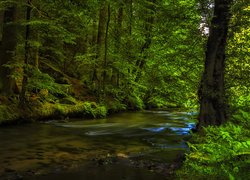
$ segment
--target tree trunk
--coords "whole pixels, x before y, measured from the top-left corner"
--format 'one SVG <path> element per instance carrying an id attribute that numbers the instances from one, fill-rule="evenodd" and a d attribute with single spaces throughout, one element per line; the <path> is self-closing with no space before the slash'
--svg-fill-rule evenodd
<path id="1" fill-rule="evenodd" d="M 97 69 L 96 65 L 101 58 L 102 54 L 103 46 L 105 35 L 106 16 L 106 3 L 105 1 L 101 4 L 99 12 L 99 20 L 98 29 L 96 46 L 96 60 L 97 62 L 95 63 L 92 77 L 92 81 L 94 85 L 94 87 L 96 86 L 95 84 L 97 80 L 97 84 L 99 90 L 100 88 L 100 81 L 97 75 Z"/>
<path id="2" fill-rule="evenodd" d="M 225 52 L 228 27 L 231 15 L 230 14 L 230 6 L 233 0 L 215 0 L 214 15 L 212 20 L 208 39 L 207 44 L 205 64 L 205 68 L 200 85 L 199 92 L 198 92 L 200 103 L 200 107 L 199 122 L 196 129 L 200 130 L 203 126 L 214 125 L 220 125 L 226 121 L 227 117 L 227 106 L 225 94 L 224 80 L 225 64 Z"/>
<path id="3" fill-rule="evenodd" d="M 108 14 L 106 26 L 105 35 L 105 48 L 104 57 L 103 72 L 103 92 L 105 96 L 105 86 L 106 82 L 107 66 L 108 62 L 107 61 L 108 45 L 108 36 L 109 26 L 111 13 L 110 8 L 110 3 L 108 6 Z"/>
<path id="4" fill-rule="evenodd" d="M 9 95 L 13 93 L 15 88 L 15 81 L 11 76 L 12 72 L 10 68 L 8 67 L 4 67 L 5 64 L 8 64 L 15 60 L 13 60 L 13 58 L 15 50 L 17 43 L 17 32 L 15 23 L 17 16 L 16 17 L 17 11 L 16 5 L 12 5 L 12 6 L 7 8 L 4 13 L 3 20 L 3 26 L 2 39 L 0 53 L 0 79 L 1 77 L 0 84 L 0 89 L 1 93 L 5 95 Z"/>
<path id="5" fill-rule="evenodd" d="M 20 105 L 21 107 L 25 107 L 26 101 L 26 95 L 25 97 L 26 91 L 26 86 L 28 81 L 27 72 L 28 74 L 27 69 L 29 57 L 29 52 L 30 48 L 29 41 L 28 43 L 30 36 L 30 24 L 26 25 L 25 38 L 25 56 L 24 63 L 25 65 L 24 70 L 24 74 L 23 78 L 22 87 L 20 98 Z M 31 1 L 33 0 L 28 0 L 27 3 L 26 20 L 27 22 L 30 21 L 31 15 L 31 9 L 32 11 L 31 5 Z"/>
<path id="6" fill-rule="evenodd" d="M 118 55 L 121 51 L 120 52 L 121 42 L 122 30 L 123 14 L 123 3 L 124 2 L 120 1 L 117 17 L 116 29 L 115 34 L 115 48 L 116 48 L 115 50 Z M 116 71 L 116 86 L 119 87 L 120 83 L 120 73 L 118 68 L 114 71 Z"/>
<path id="7" fill-rule="evenodd" d="M 3 29 L 2 25 L 3 27 L 3 22 L 4 16 L 2 15 L 4 15 L 2 11 L 0 11 L 0 47 L 1 49 L 2 37 L 2 27 Z"/>

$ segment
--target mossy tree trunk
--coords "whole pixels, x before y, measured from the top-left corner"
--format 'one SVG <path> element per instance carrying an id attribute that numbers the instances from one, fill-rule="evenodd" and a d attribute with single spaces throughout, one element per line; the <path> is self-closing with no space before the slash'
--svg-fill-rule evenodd
<path id="1" fill-rule="evenodd" d="M 199 131 L 203 126 L 214 125 L 220 125 L 226 121 L 227 117 L 227 106 L 225 94 L 224 78 L 225 66 L 225 52 L 228 29 L 230 18 L 231 18 L 230 11 L 232 0 L 215 0 L 214 9 L 214 14 L 212 19 L 211 24 L 206 50 L 205 68 L 200 85 L 199 93 L 200 107 L 199 122 L 197 127 Z"/>

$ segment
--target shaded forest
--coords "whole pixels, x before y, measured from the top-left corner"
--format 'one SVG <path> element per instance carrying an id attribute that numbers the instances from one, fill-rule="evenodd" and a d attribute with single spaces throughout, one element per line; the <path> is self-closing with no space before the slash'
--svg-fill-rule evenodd
<path id="1" fill-rule="evenodd" d="M 176 177 L 215 178 L 245 179 L 249 177 L 247 171 L 249 167 L 250 141 L 249 136 L 250 108 L 250 3 L 246 0 L 119 0 L 115 1 L 103 0 L 0 0 L 0 124 L 5 125 L 41 120 L 75 118 L 103 118 L 113 113 L 131 110 L 179 108 L 198 111 L 197 124 L 193 131 L 196 132 L 191 139 L 189 145 L 191 152 L 187 155 L 182 167 L 177 173 Z"/>

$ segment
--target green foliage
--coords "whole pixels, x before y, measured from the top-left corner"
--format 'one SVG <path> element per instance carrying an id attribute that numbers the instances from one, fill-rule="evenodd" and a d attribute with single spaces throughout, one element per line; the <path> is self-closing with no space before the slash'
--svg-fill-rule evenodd
<path id="1" fill-rule="evenodd" d="M 138 96 L 134 94 L 130 94 L 132 95 L 128 95 L 127 99 L 125 101 L 128 106 L 128 109 L 136 110 L 140 110 L 143 109 L 144 105 L 144 104 L 141 98 Z"/>
<path id="2" fill-rule="evenodd" d="M 236 124 L 240 124 L 244 126 L 246 128 L 250 128 L 250 112 L 247 112 L 243 110 L 239 110 L 238 112 L 233 115 L 231 121 L 235 123 Z"/>
<path id="3" fill-rule="evenodd" d="M 112 99 L 107 98 L 106 102 L 105 102 L 107 109 L 108 107 L 108 112 L 114 113 L 123 111 L 127 109 L 127 106 L 125 104 L 121 103 L 121 101 L 117 99 L 112 98 Z"/>
<path id="4" fill-rule="evenodd" d="M 56 96 L 67 96 L 67 89 L 69 88 L 68 85 L 64 85 L 56 83 L 54 79 L 50 76 L 49 75 L 38 70 L 32 70 L 28 73 L 31 74 L 28 79 L 28 82 L 26 86 L 28 92 L 32 92 L 33 91 L 38 92 L 45 89 L 49 91 L 49 93 L 50 93 Z"/>
<path id="5" fill-rule="evenodd" d="M 166 101 L 166 100 L 161 97 L 157 96 L 152 96 L 147 100 L 146 104 L 147 108 L 154 108 L 169 107 L 167 106 L 171 104 L 167 102 Z M 175 106 L 174 103 L 173 106 Z M 171 106 L 172 108 L 172 105 Z"/>
<path id="6" fill-rule="evenodd" d="M 92 102 L 85 102 L 82 104 L 83 110 L 83 116 L 86 117 L 101 118 L 106 117 L 107 113 L 107 111 L 106 107 L 101 105 L 97 105 L 96 103 Z"/>
<path id="7" fill-rule="evenodd" d="M 93 117 L 98 118 L 103 118 L 107 116 L 107 108 L 105 106 L 101 105 L 100 105 L 96 107 L 95 112 L 95 116 Z"/>
<path id="8" fill-rule="evenodd" d="M 178 177 L 184 177 L 187 179 L 246 179 L 250 175 L 248 170 L 250 163 L 250 150 L 249 127 L 244 127 L 240 125 L 236 125 L 231 123 L 229 123 L 220 127 L 215 127 L 211 126 L 204 129 L 203 135 L 194 135 L 192 139 L 192 143 L 188 144 L 190 148 L 190 153 L 186 155 L 186 159 L 182 168 L 178 173 Z"/>
<path id="9" fill-rule="evenodd" d="M 232 9 L 233 15 L 231 25 L 232 27 L 229 34 L 227 53 L 227 57 L 226 66 L 227 64 L 225 79 L 226 77 L 226 85 L 228 89 L 227 92 L 229 99 L 230 106 L 234 109 L 242 109 L 249 112 L 250 102 L 250 75 L 250 46 L 249 42 L 250 34 L 250 23 L 249 19 L 250 13 L 250 7 L 247 1 L 240 0 L 235 2 Z"/>

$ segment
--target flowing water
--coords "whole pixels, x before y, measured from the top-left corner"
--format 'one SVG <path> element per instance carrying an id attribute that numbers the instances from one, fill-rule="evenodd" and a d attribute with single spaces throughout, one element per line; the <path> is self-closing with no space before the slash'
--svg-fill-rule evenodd
<path id="1" fill-rule="evenodd" d="M 170 164 L 175 161 L 177 157 L 188 149 L 184 139 L 189 136 L 189 130 L 195 126 L 193 113 L 189 113 L 176 111 L 144 111 L 142 112 L 129 112 L 112 115 L 105 119 L 93 120 L 89 120 L 51 121 L 44 123 L 39 123 L 10 127 L 2 127 L 0 130 L 0 179 L 37 179 L 42 180 L 57 179 L 61 180 L 72 179 L 92 179 L 135 179 L 133 180 L 141 179 L 145 180 L 154 179 L 165 179 L 162 175 L 151 170 L 143 165 L 138 164 L 142 160 L 148 164 L 151 162 L 164 163 Z M 137 159 L 137 161 L 131 161 L 131 159 Z"/>

